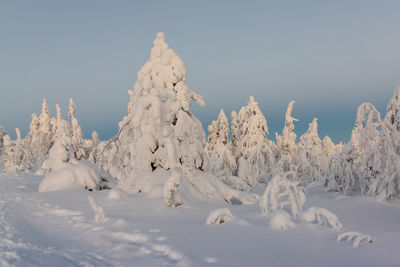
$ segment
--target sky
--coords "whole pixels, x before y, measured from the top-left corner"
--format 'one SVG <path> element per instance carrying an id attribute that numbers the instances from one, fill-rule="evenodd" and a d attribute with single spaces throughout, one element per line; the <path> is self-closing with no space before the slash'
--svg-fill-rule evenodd
<path id="1" fill-rule="evenodd" d="M 295 124 L 297 136 L 303 134 L 314 117 L 318 117 L 320 138 L 329 135 L 335 142 L 348 141 L 354 124 L 357 107 L 364 102 L 372 102 L 383 115 L 394 88 L 400 84 L 400 1 L 167 1 L 11 1 L 5 0 L 0 2 L 0 122 L 15 139 L 14 128 L 19 127 L 24 136 L 28 131 L 32 113 L 40 113 L 42 100 L 45 96 L 55 116 L 55 104 L 60 104 L 66 119 L 69 97 L 73 98 L 77 106 L 77 117 L 87 138 L 95 129 L 103 140 L 109 138 L 117 133 L 118 124 L 127 113 L 128 91 L 133 88 L 139 70 L 148 59 L 157 32 L 164 32 L 168 43 L 184 60 L 188 72 L 187 82 L 191 89 L 205 98 L 205 108 L 193 103 L 192 110 L 206 128 L 222 108 L 227 115 L 246 104 L 250 95 L 254 96 L 267 120 L 271 138 L 283 128 L 286 107 L 291 100 L 296 100 L 292 116 L 300 120 Z"/>

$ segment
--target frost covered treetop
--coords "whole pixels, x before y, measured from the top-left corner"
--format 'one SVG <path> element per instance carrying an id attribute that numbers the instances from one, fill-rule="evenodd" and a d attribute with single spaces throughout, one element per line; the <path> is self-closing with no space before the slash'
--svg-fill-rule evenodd
<path id="1" fill-rule="evenodd" d="M 199 105 L 203 106 L 204 104 L 202 97 L 191 91 L 189 87 L 186 84 L 186 68 L 184 62 L 173 49 L 169 48 L 166 42 L 164 33 L 160 32 L 157 35 L 154 41 L 154 46 L 151 51 L 151 55 L 149 59 L 138 73 L 137 80 L 134 89 L 134 94 L 130 96 L 133 102 L 140 96 L 155 95 L 164 94 L 162 98 L 168 98 L 170 94 L 176 94 L 178 102 L 177 104 L 186 111 L 189 111 L 191 102 L 196 101 Z M 158 90 L 167 89 L 163 93 Z"/>

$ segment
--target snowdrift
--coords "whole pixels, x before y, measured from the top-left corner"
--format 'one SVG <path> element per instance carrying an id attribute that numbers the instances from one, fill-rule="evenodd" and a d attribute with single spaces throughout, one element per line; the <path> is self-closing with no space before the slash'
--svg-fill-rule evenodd
<path id="1" fill-rule="evenodd" d="M 107 173 L 98 168 L 93 164 L 87 161 L 84 160 L 80 161 L 74 161 L 71 163 L 67 163 L 65 167 L 55 171 L 49 173 L 42 181 L 39 186 L 39 192 L 45 192 L 63 190 L 65 189 L 82 188 L 92 191 L 96 190 L 109 189 L 113 187 L 116 183 L 114 179 Z"/>
<path id="2" fill-rule="evenodd" d="M 122 180 L 118 184 L 119 188 L 129 193 L 142 193 L 151 198 L 163 198 L 163 200 L 169 207 L 176 207 L 188 203 L 198 203 L 198 200 L 204 201 L 211 200 L 223 201 L 233 205 L 247 205 L 255 203 L 258 199 L 257 195 L 235 190 L 230 187 L 219 180 L 214 176 L 200 171 L 192 176 L 183 176 L 182 173 L 178 173 L 161 169 L 151 172 L 141 172 Z"/>

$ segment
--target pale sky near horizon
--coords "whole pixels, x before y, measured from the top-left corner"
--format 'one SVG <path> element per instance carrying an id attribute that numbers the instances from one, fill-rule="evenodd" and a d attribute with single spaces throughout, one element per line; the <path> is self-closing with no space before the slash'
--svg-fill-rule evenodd
<path id="1" fill-rule="evenodd" d="M 206 103 L 205 107 L 193 106 L 193 111 L 206 127 L 218 114 L 221 108 L 228 114 L 246 104 L 250 95 L 254 95 L 268 122 L 271 139 L 282 130 L 287 103 L 296 100 L 293 116 L 300 120 L 296 125 L 297 136 L 305 132 L 313 117 L 318 117 L 320 137 L 328 135 L 336 142 L 348 140 L 353 127 L 357 108 L 363 102 L 372 102 L 383 115 L 394 88 L 400 83 L 400 1 L 248 1 L 120 1 L 0 1 L 0 122 L 15 139 L 14 128 L 19 127 L 24 135 L 28 130 L 32 112 L 40 113 L 42 98 L 46 97 L 54 115 L 56 102 L 62 106 L 64 118 L 67 117 L 68 98 L 72 97 L 77 105 L 77 116 L 86 137 L 95 129 L 103 140 L 117 133 L 118 123 L 126 113 L 129 97 L 126 91 L 133 88 L 137 72 L 149 57 L 156 32 L 165 32 L 167 43 L 184 59 L 188 74 L 188 83 L 192 90 L 203 96 Z"/>

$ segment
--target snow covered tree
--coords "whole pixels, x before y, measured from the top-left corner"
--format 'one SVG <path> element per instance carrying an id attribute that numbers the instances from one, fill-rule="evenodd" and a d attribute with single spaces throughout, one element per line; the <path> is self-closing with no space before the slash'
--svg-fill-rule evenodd
<path id="1" fill-rule="evenodd" d="M 208 128 L 209 133 L 208 140 L 205 150 L 208 159 L 207 170 L 208 171 L 220 177 L 228 177 L 232 175 L 236 170 L 236 161 L 232 153 L 232 149 L 229 140 L 229 123 L 225 113 L 221 109 L 217 120 L 212 122 L 212 123 Z"/>
<path id="2" fill-rule="evenodd" d="M 32 167 L 31 157 L 29 149 L 27 149 L 24 142 L 25 140 L 21 139 L 21 135 L 20 131 L 17 127 L 16 130 L 17 139 L 13 142 L 8 135 L 3 137 L 4 147 L 4 159 L 3 170 L 6 172 L 17 173 L 22 172 L 28 170 Z"/>
<path id="3" fill-rule="evenodd" d="M 276 167 L 273 171 L 275 175 L 286 177 L 290 179 L 298 179 L 297 171 L 298 173 L 297 166 L 298 162 L 296 160 L 296 156 L 298 148 L 296 142 L 296 135 L 294 132 L 294 121 L 299 121 L 291 116 L 295 101 L 291 101 L 288 105 L 287 110 L 285 116 L 285 124 L 281 135 L 275 132 L 276 138 L 276 146 L 275 157 L 277 162 Z"/>
<path id="4" fill-rule="evenodd" d="M 331 158 L 329 164 L 329 182 L 333 188 L 348 193 L 356 193 L 367 194 L 371 184 L 383 171 L 382 165 L 383 161 L 381 148 L 382 135 L 381 130 L 383 126 L 380 114 L 372 104 L 368 103 L 364 103 L 358 107 L 355 129 L 353 129 L 350 142 L 343 147 L 340 156 Z"/>
<path id="5" fill-rule="evenodd" d="M 54 128 L 52 124 L 46 98 L 44 98 L 42 105 L 42 111 L 39 117 L 34 113 L 32 116 L 32 120 L 30 124 L 30 130 L 26 138 L 26 143 L 29 148 L 34 159 L 34 165 L 37 167 L 41 167 L 42 163 L 48 158 L 49 151 L 54 142 Z"/>
<path id="6" fill-rule="evenodd" d="M 231 114 L 231 144 L 233 151 L 234 154 L 235 152 L 235 151 L 239 137 L 239 125 L 238 114 L 234 111 L 232 111 Z"/>
<path id="7" fill-rule="evenodd" d="M 313 182 L 323 183 L 323 178 L 326 173 L 326 159 L 323 153 L 321 141 L 318 134 L 318 129 L 317 118 L 314 118 L 312 122 L 309 125 L 307 132 L 301 136 L 299 142 L 298 147 L 298 151 L 296 157 L 296 168 L 297 174 L 300 180 L 306 185 L 307 185 Z"/>
<path id="8" fill-rule="evenodd" d="M 295 101 L 291 101 L 288 106 L 287 109 L 285 119 L 285 125 L 281 136 L 276 133 L 276 140 L 277 144 L 278 152 L 281 155 L 287 155 L 291 156 L 295 153 L 297 149 L 296 140 L 296 135 L 294 132 L 294 121 L 298 121 L 298 119 L 293 118 L 291 114 L 292 112 Z"/>
<path id="9" fill-rule="evenodd" d="M 3 126 L 1 124 L 0 127 L 0 160 L 1 162 L 1 158 L 4 152 L 4 148 L 3 137 L 7 135 L 7 133 Z"/>
<path id="10" fill-rule="evenodd" d="M 369 154 L 367 163 L 371 169 L 372 175 L 367 194 L 375 197 L 381 200 L 388 200 L 400 197 L 400 116 L 399 112 L 400 108 L 400 86 L 394 89 L 394 93 L 386 109 L 386 115 L 383 122 L 378 127 L 380 130 L 379 140 L 374 143 L 370 144 Z"/>
<path id="11" fill-rule="evenodd" d="M 79 160 L 82 159 L 86 159 L 86 155 L 84 141 L 82 135 L 82 131 L 78 121 L 76 117 L 75 116 L 76 110 L 76 106 L 72 98 L 70 98 L 69 101 L 69 111 L 68 116 L 71 120 L 71 133 L 72 145 L 74 150 L 75 156 L 75 158 Z"/>
<path id="12" fill-rule="evenodd" d="M 322 147 L 323 153 L 326 158 L 330 157 L 330 156 L 339 154 L 341 151 L 343 146 L 342 143 L 336 144 L 335 145 L 329 136 L 325 136 L 323 140 L 322 141 Z"/>
<path id="13" fill-rule="evenodd" d="M 239 138 L 238 138 L 235 150 L 235 157 L 237 158 L 238 168 L 238 176 L 248 183 L 250 186 L 257 182 L 267 183 L 269 179 L 275 162 L 273 152 L 273 143 L 266 138 L 266 133 L 268 133 L 267 121 L 266 120 L 253 97 L 251 95 L 247 106 L 241 108 L 238 115 L 239 119 Z"/>
<path id="14" fill-rule="evenodd" d="M 205 134 L 200 122 L 190 110 L 191 103 L 194 101 L 204 106 L 203 98 L 190 90 L 186 83 L 186 69 L 182 60 L 175 51 L 168 47 L 163 33 L 158 33 L 154 43 L 149 61 L 144 64 L 138 75 L 134 90 L 130 92 L 130 100 L 128 106 L 128 114 L 120 124 L 120 129 L 117 135 L 108 142 L 99 158 L 100 166 L 110 171 L 118 177 L 128 176 L 133 169 L 147 171 L 151 171 L 157 168 L 170 169 L 177 167 L 182 168 L 187 175 L 191 174 L 197 169 L 202 169 L 204 163 L 203 154 L 205 142 Z"/>
<path id="15" fill-rule="evenodd" d="M 71 131 L 69 127 L 68 122 L 62 119 L 61 110 L 58 104 L 56 104 L 57 114 L 57 131 L 55 137 L 55 141 L 49 152 L 49 157 L 48 161 L 47 172 L 55 171 L 60 169 L 66 167 L 68 162 L 75 160 L 74 155 L 74 149 L 72 144 Z"/>

